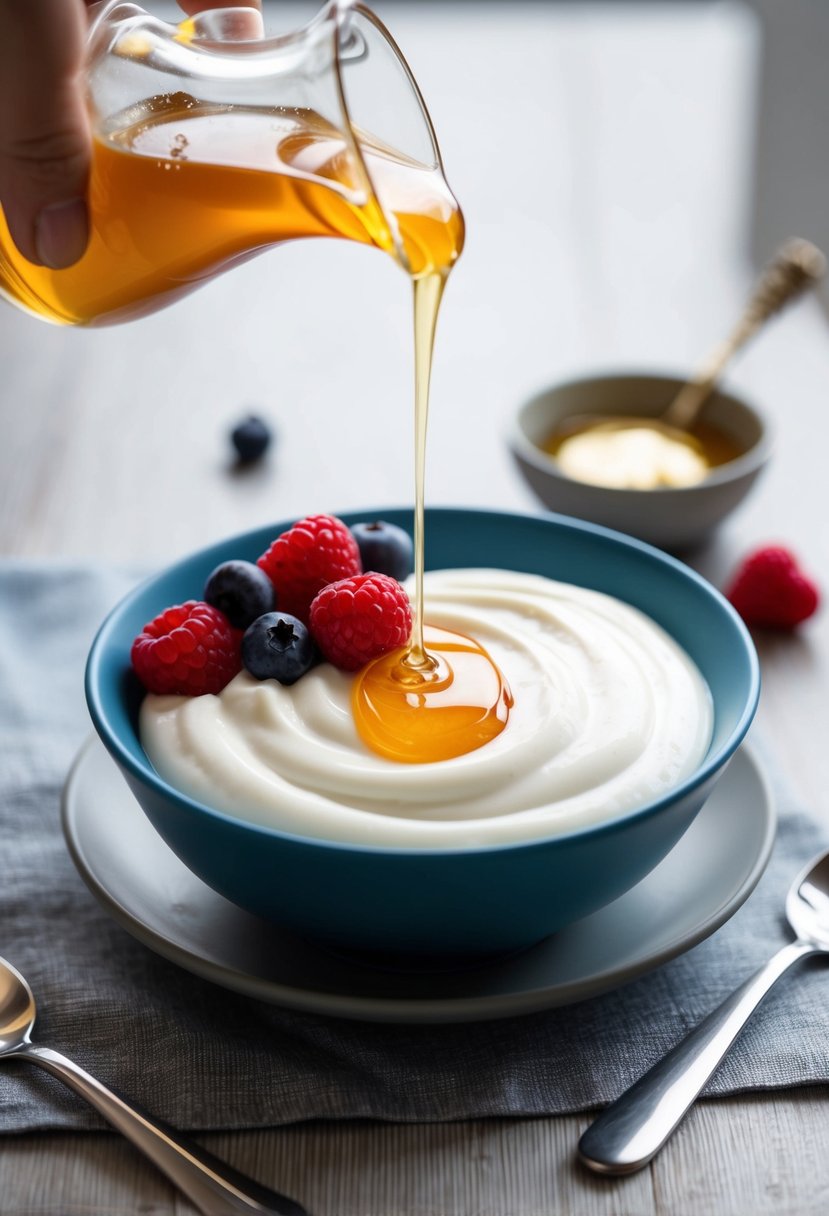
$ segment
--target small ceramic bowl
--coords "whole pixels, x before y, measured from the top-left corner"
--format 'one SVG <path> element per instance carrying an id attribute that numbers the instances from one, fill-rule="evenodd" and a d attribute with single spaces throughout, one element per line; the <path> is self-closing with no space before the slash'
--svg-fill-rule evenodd
<path id="1" fill-rule="evenodd" d="M 761 414 L 744 400 L 721 390 L 712 394 L 702 411 L 701 420 L 719 430 L 741 453 L 734 459 L 712 469 L 702 482 L 688 487 L 644 490 L 609 488 L 576 480 L 566 475 L 554 457 L 542 450 L 554 427 L 574 415 L 630 415 L 655 417 L 663 412 L 685 381 L 668 375 L 610 374 L 574 379 L 539 392 L 519 409 L 510 436 L 511 449 L 523 474 L 542 502 L 552 510 L 611 527 L 672 551 L 702 544 L 721 521 L 743 501 L 767 462 L 771 447 L 769 429 Z"/>
<path id="2" fill-rule="evenodd" d="M 416 955 L 483 955 L 525 947 L 614 900 L 637 883 L 663 859 L 691 823 L 746 732 L 755 711 L 759 688 L 758 663 L 749 635 L 729 603 L 697 574 L 662 552 L 599 527 L 563 518 L 456 509 L 429 509 L 426 522 L 427 563 L 431 568 L 484 567 L 524 570 L 607 592 L 640 608 L 668 630 L 698 665 L 710 688 L 715 710 L 712 744 L 694 774 L 658 800 L 600 824 L 530 842 L 486 847 L 418 848 L 357 846 L 290 834 L 211 809 L 172 787 L 154 770 L 141 746 L 137 724 L 142 691 L 130 668 L 130 644 L 143 625 L 165 607 L 197 595 L 211 569 L 229 558 L 255 559 L 292 520 L 232 538 L 184 558 L 133 590 L 110 614 L 95 639 L 87 665 L 87 698 L 95 727 L 151 823 L 180 859 L 209 886 L 240 906 L 280 925 L 338 947 Z M 382 509 L 343 517 L 348 525 L 364 518 L 381 518 L 410 529 L 411 511 Z"/>

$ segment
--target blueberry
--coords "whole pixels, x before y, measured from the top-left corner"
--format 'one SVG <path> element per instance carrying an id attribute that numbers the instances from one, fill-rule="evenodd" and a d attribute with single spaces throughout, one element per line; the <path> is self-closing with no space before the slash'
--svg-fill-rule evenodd
<path id="1" fill-rule="evenodd" d="M 413 566 L 413 542 L 408 533 L 398 526 L 382 521 L 357 523 L 350 529 L 359 547 L 364 572 L 371 571 L 388 575 L 401 582 L 411 573 Z"/>
<path id="2" fill-rule="evenodd" d="M 260 616 L 273 610 L 275 606 L 275 593 L 273 585 L 267 575 L 257 566 L 247 561 L 233 560 L 221 564 L 213 570 L 205 585 L 203 597 L 206 602 L 221 611 L 235 628 L 245 629 Z"/>
<path id="3" fill-rule="evenodd" d="M 307 627 L 295 617 L 287 613 L 270 612 L 261 616 L 248 627 L 242 639 L 242 659 L 245 669 L 258 680 L 272 678 L 284 685 L 292 685 L 312 666 L 316 658 L 316 649 Z"/>
<path id="4" fill-rule="evenodd" d="M 231 433 L 231 440 L 238 455 L 239 461 L 246 464 L 254 462 L 264 455 L 271 441 L 271 431 L 267 424 L 259 417 L 250 415 L 235 426 Z"/>

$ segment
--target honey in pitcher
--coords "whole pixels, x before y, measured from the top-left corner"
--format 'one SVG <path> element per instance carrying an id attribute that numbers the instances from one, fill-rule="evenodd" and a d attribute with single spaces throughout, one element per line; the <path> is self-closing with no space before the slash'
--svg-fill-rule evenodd
<path id="1" fill-rule="evenodd" d="M 367 139 L 359 145 L 373 191 L 342 133 L 310 110 L 210 106 L 181 93 L 152 98 L 130 110 L 108 135 L 95 137 L 89 191 L 92 226 L 88 250 L 76 265 L 58 272 L 26 261 L 15 248 L 0 211 L 0 290 L 18 305 L 49 321 L 80 326 L 127 321 L 171 303 L 235 263 L 282 241 L 314 236 L 333 237 L 370 244 L 396 257 L 415 279 L 436 270 L 445 274 L 463 248 L 462 215 L 438 168 L 424 166 Z"/>

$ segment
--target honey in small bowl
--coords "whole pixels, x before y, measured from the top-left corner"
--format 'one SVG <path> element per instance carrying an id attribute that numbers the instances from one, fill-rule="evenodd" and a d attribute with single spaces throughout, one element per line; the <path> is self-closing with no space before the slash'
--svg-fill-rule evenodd
<path id="1" fill-rule="evenodd" d="M 540 446 L 542 451 L 553 457 L 567 476 L 586 483 L 610 488 L 648 490 L 659 488 L 679 488 L 700 484 L 712 470 L 735 459 L 743 452 L 734 439 L 709 422 L 697 420 L 687 432 L 680 433 L 669 427 L 662 427 L 647 418 L 616 424 L 612 418 L 606 423 L 574 423 L 564 418 L 549 434 Z"/>

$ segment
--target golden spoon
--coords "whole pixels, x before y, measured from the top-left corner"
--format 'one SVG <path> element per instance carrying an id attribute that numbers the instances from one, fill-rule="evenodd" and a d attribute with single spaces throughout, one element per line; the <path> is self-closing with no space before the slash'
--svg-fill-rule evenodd
<path id="1" fill-rule="evenodd" d="M 664 469 L 654 467 L 653 476 L 640 463 L 651 461 L 683 464 L 682 448 L 686 453 L 684 464 L 689 467 L 676 475 L 688 478 L 673 484 L 688 484 L 705 476 L 707 468 L 701 445 L 691 431 L 703 405 L 710 395 L 729 361 L 764 324 L 792 301 L 819 282 L 826 270 L 826 258 L 814 244 L 800 237 L 786 242 L 762 272 L 737 325 L 728 338 L 713 351 L 692 380 L 685 384 L 664 412 L 656 417 L 577 415 L 562 420 L 561 431 L 567 433 L 555 454 L 566 471 L 579 479 L 596 481 L 600 484 L 623 484 L 615 479 L 623 474 L 627 459 L 633 459 L 637 477 L 644 476 L 644 481 L 629 482 L 644 488 L 659 484 L 672 484 Z M 631 438 L 623 432 L 639 431 L 638 439 L 648 439 L 640 432 L 653 432 L 674 443 L 673 452 L 646 446 L 644 451 L 630 449 Z M 614 431 L 620 434 L 617 442 L 612 437 Z"/>
<path id="2" fill-rule="evenodd" d="M 826 271 L 826 257 L 813 243 L 801 238 L 796 238 L 784 243 L 762 273 L 739 322 L 728 338 L 713 351 L 694 377 L 681 390 L 662 415 L 661 422 L 684 431 L 690 429 L 729 361 L 766 322 L 796 298 L 817 285 Z"/>

